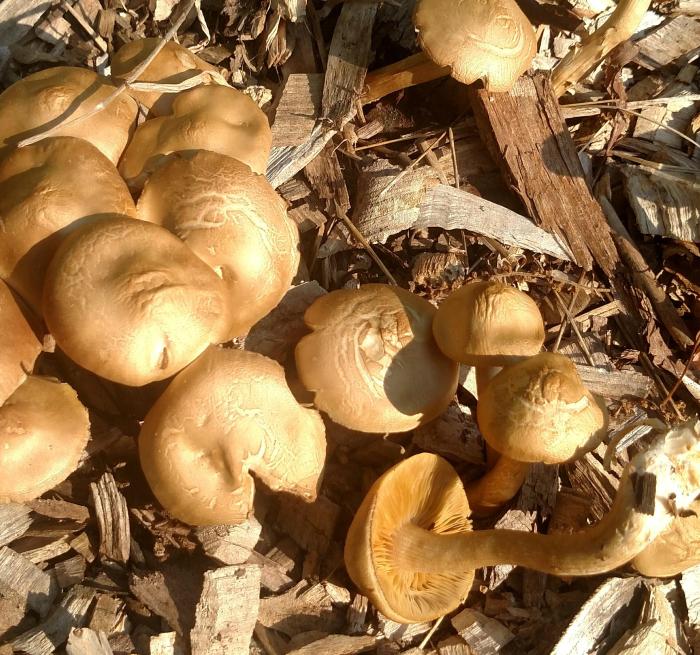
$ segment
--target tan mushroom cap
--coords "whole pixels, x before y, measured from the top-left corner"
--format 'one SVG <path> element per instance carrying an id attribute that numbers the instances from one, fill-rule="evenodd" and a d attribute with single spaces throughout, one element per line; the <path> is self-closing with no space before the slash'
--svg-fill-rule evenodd
<path id="1" fill-rule="evenodd" d="M 566 356 L 550 353 L 541 353 L 505 368 L 492 379 L 482 394 L 477 407 L 478 424 L 485 439 L 496 451 L 520 462 L 560 463 L 575 458 L 597 446 L 604 436 L 607 426 L 607 412 L 603 403 L 595 398 L 583 385 L 574 364 Z"/>
<path id="2" fill-rule="evenodd" d="M 414 14 L 414 21 L 421 47 L 437 65 L 451 67 L 451 76 L 467 85 L 481 79 L 488 91 L 499 92 L 508 91 L 519 76 L 527 70 L 536 53 L 536 42 L 535 33 L 529 21 L 514 0 L 463 0 L 457 3 L 452 0 L 418 0 Z"/>
<path id="3" fill-rule="evenodd" d="M 289 288 L 299 264 L 299 240 L 297 226 L 287 215 L 285 205 L 264 176 L 254 173 L 238 160 L 212 152 L 201 151 L 191 154 L 175 156 L 155 172 L 147 183 L 138 203 L 138 218 L 161 225 L 180 237 L 195 253 L 222 277 L 227 289 L 227 298 L 232 307 L 228 338 L 243 335 L 278 304 Z"/>
<path id="4" fill-rule="evenodd" d="M 72 118 L 92 110 L 116 89 L 106 78 L 87 69 L 61 66 L 37 72 L 17 82 L 0 94 L 0 145 L 14 145 L 23 139 L 37 134 L 68 115 Z M 116 165 L 133 131 L 138 111 L 137 103 L 128 94 L 122 94 L 97 114 L 71 126 L 62 127 L 52 136 L 71 136 L 88 140 Z"/>
<path id="5" fill-rule="evenodd" d="M 141 465 L 154 495 L 173 516 L 191 525 L 201 525 L 242 522 L 251 514 L 255 486 L 251 472 L 270 489 L 290 493 L 311 502 L 316 498 L 325 461 L 325 427 L 318 412 L 298 405 L 286 383 L 283 368 L 272 360 L 256 353 L 213 347 L 177 375 L 147 415 L 138 441 Z"/>
<path id="6" fill-rule="evenodd" d="M 18 292 L 37 314 L 42 315 L 41 298 L 45 273 L 50 261 L 61 242 L 81 219 L 112 213 L 136 217 L 136 208 L 126 185 L 112 162 L 87 141 L 71 137 L 54 137 L 13 151 L 0 161 L 0 223 L 3 227 L 0 242 L 0 276 Z"/>
<path id="7" fill-rule="evenodd" d="M 197 150 L 208 150 L 232 157 L 241 161 L 257 173 L 265 173 L 272 140 L 268 119 L 255 102 L 247 95 L 235 89 L 218 85 L 206 85 L 177 94 L 172 106 L 172 114 L 145 121 L 136 131 L 120 164 L 120 171 L 131 188 L 140 189 L 149 175 L 163 162 L 164 157 L 174 152 Z"/>
<path id="8" fill-rule="evenodd" d="M 137 81 L 171 84 L 179 84 L 202 72 L 218 73 L 217 68 L 195 55 L 183 46 L 173 41 L 168 41 L 139 77 Z M 126 44 L 115 53 L 111 61 L 112 78 L 121 83 L 127 75 L 147 58 L 163 39 L 157 38 L 136 39 Z M 161 116 L 170 112 L 175 94 L 157 92 L 133 90 L 128 91 L 155 116 Z"/>
<path id="9" fill-rule="evenodd" d="M 435 309 L 428 301 L 403 289 L 383 284 L 368 284 L 356 290 L 337 290 L 319 298 L 307 309 L 304 319 L 312 333 L 301 339 L 295 350 L 296 365 L 302 385 L 315 394 L 315 405 L 337 423 L 358 431 L 380 433 L 403 432 L 428 422 L 443 412 L 455 395 L 459 366 L 442 355 L 433 339 L 431 327 Z"/>
<path id="10" fill-rule="evenodd" d="M 8 286 L 0 280 L 0 406 L 25 381 L 41 351 L 41 345 L 27 321 Z"/>
<path id="11" fill-rule="evenodd" d="M 466 598 L 474 579 L 474 569 L 456 566 L 441 572 L 426 572 L 412 571 L 400 566 L 394 556 L 397 545 L 394 537 L 400 528 L 407 524 L 412 524 L 438 535 L 453 534 L 470 531 L 469 506 L 459 476 L 447 462 L 436 455 L 421 453 L 403 461 L 389 470 L 374 483 L 354 517 L 345 542 L 344 558 L 347 571 L 353 581 L 383 615 L 400 623 L 410 623 L 435 619 L 453 610 Z"/>
<path id="12" fill-rule="evenodd" d="M 31 376 L 12 394 L 0 408 L 0 503 L 27 501 L 36 498 L 66 478 L 74 471 L 89 437 L 89 424 L 88 413 L 78 399 L 76 392 L 68 385 L 51 378 Z"/>
<path id="13" fill-rule="evenodd" d="M 138 386 L 173 375 L 196 358 L 209 344 L 219 341 L 226 319 L 225 287 L 217 275 L 174 235 L 159 226 L 123 216 L 111 216 L 86 223 L 71 234 L 59 248 L 47 272 L 43 299 L 46 323 L 60 348 L 79 365 L 107 379 L 127 385 Z"/>
<path id="14" fill-rule="evenodd" d="M 539 353 L 544 342 L 545 333 L 543 320 L 537 305 L 527 294 L 512 287 L 496 282 L 470 282 L 449 295 L 439 306 L 433 324 L 433 332 L 436 342 L 443 353 L 452 359 L 469 365 L 495 367 L 507 364 L 516 356 L 527 356 Z"/>

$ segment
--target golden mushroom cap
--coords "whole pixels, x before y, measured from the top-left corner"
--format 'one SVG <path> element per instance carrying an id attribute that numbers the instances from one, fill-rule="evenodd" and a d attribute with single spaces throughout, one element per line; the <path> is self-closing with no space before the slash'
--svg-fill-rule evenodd
<path id="1" fill-rule="evenodd" d="M 138 218 L 161 225 L 180 237 L 195 253 L 222 277 L 227 289 L 227 299 L 232 307 L 228 338 L 243 335 L 278 304 L 289 288 L 299 264 L 299 239 L 297 226 L 287 215 L 285 205 L 264 176 L 252 172 L 249 167 L 234 159 L 214 152 L 201 151 L 174 157 L 156 171 L 148 181 L 138 203 Z"/>
<path id="2" fill-rule="evenodd" d="M 451 76 L 468 85 L 480 79 L 489 91 L 498 92 L 508 91 L 520 75 L 528 69 L 536 53 L 536 42 L 535 33 L 529 21 L 514 0 L 463 0 L 459 2 L 452 0 L 418 0 L 414 14 L 414 22 L 421 47 L 437 65 L 451 67 Z"/>
<path id="3" fill-rule="evenodd" d="M 122 384 L 138 386 L 173 375 L 201 354 L 209 344 L 219 340 L 225 325 L 227 309 L 223 284 L 216 274 L 179 239 L 163 228 L 140 220 L 119 216 L 111 216 L 88 222 L 74 231 L 59 248 L 47 272 L 43 300 L 46 322 L 59 347 L 79 365 L 98 375 Z"/>
<path id="4" fill-rule="evenodd" d="M 455 395 L 459 367 L 440 352 L 432 336 L 431 324 L 436 310 L 428 301 L 403 289 L 383 284 L 367 284 L 359 289 L 334 291 L 315 300 L 305 313 L 305 321 L 312 333 L 302 338 L 295 350 L 297 368 L 302 385 L 315 394 L 315 405 L 337 423 L 358 431 L 381 433 L 406 431 L 428 422 L 443 412 Z"/>
<path id="5" fill-rule="evenodd" d="M 26 379 L 28 373 L 32 371 L 35 362 L 41 351 L 41 345 L 26 319 L 7 285 L 0 280 L 0 406 Z"/>
<path id="6" fill-rule="evenodd" d="M 0 94 L 0 146 L 13 145 L 50 127 L 57 121 L 68 117 L 73 118 L 92 110 L 116 89 L 110 81 L 87 69 L 61 66 L 34 73 L 20 80 Z M 62 127 L 52 136 L 71 136 L 88 140 L 116 165 L 133 131 L 138 111 L 137 103 L 128 94 L 122 94 L 100 112 L 74 125 Z"/>
<path id="7" fill-rule="evenodd" d="M 451 359 L 470 365 L 495 367 L 505 365 L 515 356 L 534 355 L 541 351 L 545 335 L 543 319 L 537 305 L 527 294 L 512 287 L 496 282 L 473 282 L 463 286 L 451 294 L 440 304 L 433 322 L 433 333 L 440 350 Z"/>
<path id="8" fill-rule="evenodd" d="M 202 59 L 183 46 L 173 41 L 168 41 L 139 77 L 137 81 L 170 84 L 179 84 L 202 72 L 218 73 L 217 68 Z M 121 47 L 113 56 L 111 62 L 112 78 L 121 83 L 134 68 L 142 63 L 163 40 L 159 38 L 144 38 L 132 41 Z M 175 94 L 130 89 L 129 93 L 148 109 L 155 116 L 161 116 L 170 113 Z"/>
<path id="9" fill-rule="evenodd" d="M 607 412 L 604 406 L 584 387 L 574 364 L 566 356 L 550 353 L 541 353 L 505 368 L 494 377 L 482 393 L 477 408 L 478 423 L 485 440 L 498 452 L 512 459 L 523 462 L 559 463 L 575 458 L 597 446 L 605 434 L 607 426 Z"/>
<path id="10" fill-rule="evenodd" d="M 178 94 L 172 103 L 172 114 L 148 120 L 138 127 L 120 163 L 120 171 L 131 188 L 140 189 L 149 175 L 163 162 L 164 157 L 174 152 L 197 150 L 208 150 L 235 158 L 249 166 L 253 172 L 265 174 L 272 138 L 267 117 L 249 96 L 233 88 L 217 85 L 205 85 Z"/>
<path id="11" fill-rule="evenodd" d="M 112 213 L 135 216 L 136 208 L 126 185 L 112 162 L 86 140 L 70 137 L 52 137 L 11 152 L 0 161 L 0 223 L 3 227 L 0 242 L 0 276 L 18 292 L 37 314 L 42 315 L 41 299 L 45 272 L 57 248 L 70 231 L 78 225 L 81 219 Z"/>
<path id="12" fill-rule="evenodd" d="M 75 391 L 68 385 L 54 379 L 31 376 L 0 406 L 0 503 L 22 502 L 36 498 L 62 481 L 75 470 L 89 437 L 89 424 L 88 413 L 78 399 Z"/>
<path id="13" fill-rule="evenodd" d="M 255 486 L 251 472 L 271 490 L 288 492 L 311 502 L 316 498 L 325 461 L 325 427 L 317 411 L 299 406 L 287 385 L 283 368 L 272 360 L 256 353 L 212 347 L 176 376 L 146 416 L 139 439 L 139 452 L 142 469 L 156 498 L 176 518 L 193 525 L 201 525 L 242 522 L 251 514 Z"/>
<path id="14" fill-rule="evenodd" d="M 403 526 L 409 523 L 438 534 L 453 534 L 471 530 L 468 501 L 458 475 L 446 461 L 437 455 L 422 453 L 405 460 L 391 468 L 374 483 L 357 512 L 349 529 L 344 550 L 344 559 L 347 571 L 353 581 L 383 615 L 400 623 L 412 623 L 432 620 L 451 612 L 466 598 L 474 579 L 474 570 L 456 567 L 449 571 L 437 573 L 417 572 L 402 570 L 395 560 L 395 533 Z"/>

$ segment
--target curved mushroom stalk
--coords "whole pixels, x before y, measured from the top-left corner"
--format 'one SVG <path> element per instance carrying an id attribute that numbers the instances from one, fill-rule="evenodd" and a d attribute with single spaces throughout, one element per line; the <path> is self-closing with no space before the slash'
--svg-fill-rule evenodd
<path id="1" fill-rule="evenodd" d="M 497 451 L 492 451 L 495 461 L 492 467 L 478 479 L 472 481 L 465 486 L 465 490 L 473 516 L 478 517 L 487 516 L 495 512 L 506 503 L 516 496 L 523 484 L 530 468 L 530 463 L 514 460 L 504 455 L 498 455 Z"/>

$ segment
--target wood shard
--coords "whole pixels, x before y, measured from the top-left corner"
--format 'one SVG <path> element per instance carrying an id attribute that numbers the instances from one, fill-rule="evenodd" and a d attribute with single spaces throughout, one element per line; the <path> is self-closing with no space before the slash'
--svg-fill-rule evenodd
<path id="1" fill-rule="evenodd" d="M 366 630 L 366 620 L 369 603 L 368 598 L 361 594 L 356 594 L 348 608 L 347 615 L 347 632 L 351 634 L 363 634 Z"/>
<path id="2" fill-rule="evenodd" d="M 340 507 L 321 494 L 312 504 L 292 497 L 286 496 L 281 499 L 277 522 L 278 529 L 292 537 L 292 539 L 308 552 L 323 556 L 328 549 L 340 512 Z"/>
<path id="3" fill-rule="evenodd" d="M 96 632 L 88 628 L 71 629 L 66 647 L 66 655 L 114 655 L 111 648 L 104 632 Z"/>
<path id="4" fill-rule="evenodd" d="M 700 22 L 686 16 L 678 16 L 666 21 L 636 42 L 639 52 L 636 58 L 636 62 L 645 67 L 653 70 L 663 67 L 697 48 L 700 41 Z"/>
<path id="5" fill-rule="evenodd" d="M 507 644 L 514 639 L 514 634 L 498 621 L 472 609 L 465 609 L 451 619 L 452 624 L 459 635 L 475 652 L 481 655 L 495 655 Z"/>
<path id="6" fill-rule="evenodd" d="M 58 587 L 53 576 L 43 571 L 24 557 L 8 547 L 0 547 L 0 594 L 14 592 L 23 603 L 26 608 L 36 611 L 42 617 L 46 615 L 50 609 L 58 591 Z"/>
<path id="7" fill-rule="evenodd" d="M 192 651 L 192 655 L 249 655 L 250 643 L 257 618 L 260 594 L 260 568 L 254 565 L 225 567 L 205 573 L 202 595 L 196 609 L 195 625 L 190 634 Z"/>
<path id="8" fill-rule="evenodd" d="M 59 586 L 64 589 L 70 587 L 83 581 L 85 574 L 87 563 L 83 556 L 79 555 L 75 556 L 57 563 L 54 567 L 53 571 Z"/>
<path id="9" fill-rule="evenodd" d="M 98 482 L 90 484 L 93 499 L 100 533 L 100 552 L 109 559 L 124 563 L 128 561 L 130 550 L 130 528 L 127 503 L 123 495 L 118 490 L 112 473 L 106 472 Z"/>
<path id="10" fill-rule="evenodd" d="M 327 655 L 332 653 L 334 655 L 353 655 L 366 652 L 376 648 L 376 637 L 370 636 L 355 636 L 341 635 L 333 634 L 296 649 L 289 651 L 287 655 Z"/>
<path id="11" fill-rule="evenodd" d="M 36 499 L 26 503 L 29 508 L 36 513 L 46 517 L 63 520 L 68 519 L 78 522 L 87 522 L 90 517 L 88 508 L 84 506 L 66 501 L 50 499 Z"/>
<path id="12" fill-rule="evenodd" d="M 9 47 L 21 39 L 33 26 L 37 24 L 41 17 L 52 4 L 52 0 L 4 0 L 0 5 L 0 45 Z"/>
<path id="13" fill-rule="evenodd" d="M 22 536 L 28 529 L 32 521 L 30 516 L 31 508 L 25 505 L 14 503 L 0 504 L 0 546 L 3 546 Z"/>
<path id="14" fill-rule="evenodd" d="M 275 120 L 272 126 L 272 142 L 274 147 L 301 145 L 308 140 L 320 115 L 321 103 L 323 88 L 323 74 L 290 74 L 287 79 L 276 110 Z"/>
<path id="15" fill-rule="evenodd" d="M 184 639 L 174 632 L 168 632 L 150 637 L 150 655 L 187 655 L 188 651 L 186 643 Z"/>
<path id="16" fill-rule="evenodd" d="M 453 635 L 438 642 L 438 651 L 439 655 L 474 655 L 475 652 L 471 648 L 461 637 Z M 410 649 L 412 650 L 406 652 L 412 655 L 423 655 L 424 651 L 417 649 Z"/>
<path id="17" fill-rule="evenodd" d="M 682 573 L 680 584 L 684 594 L 688 613 L 688 620 L 693 626 L 700 627 L 700 565 L 696 565 Z"/>
<path id="18" fill-rule="evenodd" d="M 260 537 L 262 526 L 254 517 L 238 525 L 224 525 L 200 527 L 194 531 L 206 554 L 224 564 L 229 565 L 243 564 L 247 561 Z"/>
<path id="19" fill-rule="evenodd" d="M 611 371 L 601 368 L 577 364 L 576 368 L 585 387 L 593 393 L 607 398 L 618 399 L 626 397 L 646 398 L 655 390 L 655 383 L 653 379 L 646 375 L 637 371 L 626 370 L 622 371 Z"/>
<path id="20" fill-rule="evenodd" d="M 124 601 L 108 594 L 100 594 L 94 606 L 88 627 L 95 632 L 103 632 L 109 635 L 113 633 L 124 617 L 125 605 Z"/>

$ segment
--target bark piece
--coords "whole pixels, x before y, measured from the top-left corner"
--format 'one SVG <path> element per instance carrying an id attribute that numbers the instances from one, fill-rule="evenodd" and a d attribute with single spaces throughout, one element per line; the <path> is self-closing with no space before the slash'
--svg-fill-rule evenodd
<path id="1" fill-rule="evenodd" d="M 550 83 L 546 75 L 538 74 L 521 76 L 510 92 L 501 94 L 488 94 L 484 89 L 470 90 L 472 104 L 480 131 L 495 160 L 500 163 L 501 169 L 507 180 L 517 191 L 533 220 L 546 230 L 564 239 L 579 265 L 590 271 L 594 260 L 609 276 L 617 268 L 618 257 L 605 216 L 589 190 L 576 148 L 562 117 Z"/>
<path id="2" fill-rule="evenodd" d="M 0 46 L 8 47 L 21 39 L 33 26 L 37 24 L 41 17 L 49 8 L 52 4 L 52 0 L 4 0 L 0 5 Z"/>
<path id="3" fill-rule="evenodd" d="M 566 465 L 567 473 L 575 490 L 585 494 L 589 501 L 591 517 L 594 521 L 598 521 L 609 511 L 618 486 L 618 480 L 613 474 L 606 470 L 599 459 L 593 453 L 586 453 L 583 457 Z"/>
<path id="4" fill-rule="evenodd" d="M 53 571 L 59 586 L 64 589 L 70 587 L 83 581 L 86 569 L 86 560 L 80 555 L 75 556 L 57 563 L 54 567 Z"/>
<path id="5" fill-rule="evenodd" d="M 350 203 L 348 191 L 342 169 L 341 169 L 335 149 L 332 143 L 328 143 L 315 159 L 308 163 L 304 170 L 306 178 L 314 191 L 324 204 L 327 211 L 333 215 L 339 211 L 346 214 L 350 208 Z"/>
<path id="6" fill-rule="evenodd" d="M 452 624 L 459 635 L 473 650 L 481 655 L 494 655 L 507 644 L 514 639 L 514 634 L 498 621 L 472 609 L 465 609 L 451 619 Z"/>
<path id="7" fill-rule="evenodd" d="M 334 655 L 353 655 L 370 651 L 376 648 L 376 637 L 370 636 L 357 636 L 339 635 L 330 635 L 306 645 L 288 652 L 288 655 L 326 655 L 331 653 Z"/>
<path id="8" fill-rule="evenodd" d="M 88 628 L 74 628 L 69 635 L 66 647 L 66 655 L 114 655 L 106 636 L 104 632 L 96 632 Z"/>
<path id="9" fill-rule="evenodd" d="M 14 503 L 0 505 L 0 546 L 7 544 L 22 536 L 27 530 L 31 524 L 32 520 L 30 516 L 31 509 L 25 505 Z"/>
<path id="10" fill-rule="evenodd" d="M 63 520 L 67 519 L 78 522 L 87 522 L 90 517 L 88 508 L 84 506 L 66 501 L 51 499 L 37 499 L 25 503 L 29 508 L 36 513 L 46 517 Z"/>
<path id="11" fill-rule="evenodd" d="M 666 21 L 648 33 L 636 42 L 639 52 L 635 62 L 649 69 L 655 69 L 660 68 L 696 49 L 700 41 L 700 22 L 686 16 L 677 16 Z"/>
<path id="12" fill-rule="evenodd" d="M 260 590 L 260 568 L 254 565 L 225 567 L 205 573 L 202 595 L 196 609 L 195 625 L 190 634 L 192 651 L 192 655 L 248 655 L 250 643 L 258 613 Z"/>
<path id="13" fill-rule="evenodd" d="M 111 473 L 105 473 L 98 482 L 90 485 L 100 532 L 100 552 L 109 559 L 124 563 L 128 561 L 130 549 L 130 529 L 127 504 L 123 495 L 118 491 L 115 480 Z"/>
<path id="14" fill-rule="evenodd" d="M 200 542 L 206 554 L 224 564 L 229 565 L 242 564 L 248 560 L 260 537 L 262 526 L 254 517 L 238 525 L 226 525 L 199 527 L 195 531 L 195 535 Z"/>
<path id="15" fill-rule="evenodd" d="M 323 90 L 323 74 L 312 74 L 296 73 L 289 75 L 284 86 L 276 111 L 275 120 L 272 126 L 272 142 L 275 147 L 300 145 L 309 139 L 317 121 L 320 116 L 321 102 Z"/>
<path id="16" fill-rule="evenodd" d="M 58 587 L 52 575 L 43 571 L 24 557 L 8 547 L 0 547 L 0 592 L 14 592 L 26 608 L 36 611 L 42 617 L 46 616 L 50 609 L 58 591 Z"/>

